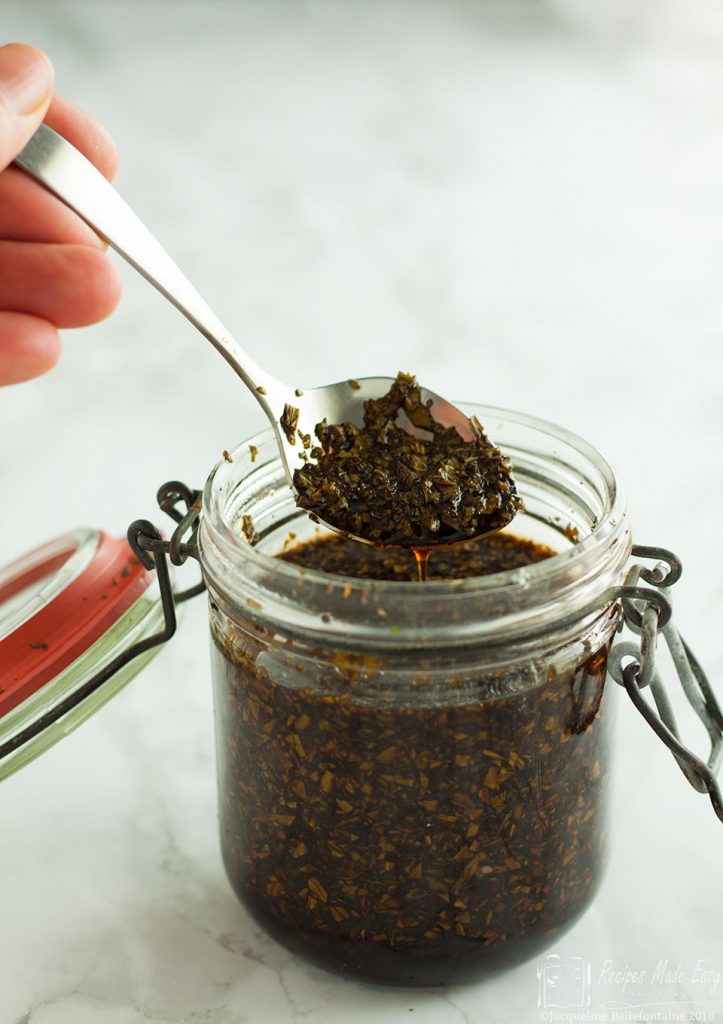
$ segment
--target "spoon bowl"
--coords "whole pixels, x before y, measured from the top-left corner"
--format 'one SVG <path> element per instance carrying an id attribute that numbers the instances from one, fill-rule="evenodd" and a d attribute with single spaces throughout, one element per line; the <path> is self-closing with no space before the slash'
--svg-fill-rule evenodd
<path id="1" fill-rule="evenodd" d="M 294 490 L 293 473 L 300 463 L 300 454 L 304 450 L 299 440 L 299 433 L 309 435 L 313 441 L 317 424 L 325 420 L 331 424 L 350 422 L 362 427 L 364 418 L 365 401 L 384 397 L 395 382 L 395 377 L 368 377 L 356 380 L 340 382 L 302 391 L 292 390 L 290 399 L 288 390 L 277 397 L 271 396 L 270 406 L 274 414 L 273 422 L 287 475 Z M 473 434 L 467 416 L 444 398 L 424 388 L 419 388 L 422 404 L 428 404 L 436 421 L 442 425 L 454 427 L 464 440 L 473 440 Z M 293 433 L 287 432 L 280 426 L 284 421 L 284 408 L 280 403 L 285 400 L 298 415 L 297 430 Z M 420 436 L 429 436 L 427 432 L 405 422 L 405 429 Z"/>

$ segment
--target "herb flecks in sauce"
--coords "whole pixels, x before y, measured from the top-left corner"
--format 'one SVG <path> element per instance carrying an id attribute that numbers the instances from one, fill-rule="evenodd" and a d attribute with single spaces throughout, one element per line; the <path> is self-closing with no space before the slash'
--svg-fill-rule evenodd
<path id="1" fill-rule="evenodd" d="M 217 674 L 221 778 L 221 831 L 225 866 L 235 890 L 259 921 L 286 944 L 326 966 L 370 978 L 423 985 L 469 980 L 524 960 L 545 948 L 586 908 L 599 881 L 606 846 L 602 810 L 606 786 L 608 717 L 603 698 L 608 645 L 556 664 L 532 651 L 527 662 L 494 669 L 451 653 L 444 689 L 438 664 L 428 650 L 410 651 L 408 668 L 417 670 L 418 692 L 414 699 L 378 700 L 378 688 L 404 686 L 394 660 L 305 647 L 254 622 L 229 622 L 218 609 L 211 622 L 221 667 Z M 415 566 L 408 551 L 377 548 L 336 537 L 303 544 L 280 555 L 300 567 L 364 579 L 413 580 Z M 509 535 L 496 535 L 440 549 L 433 571 L 451 579 L 519 568 L 555 554 L 549 548 Z M 363 602 L 364 585 L 336 578 L 346 600 Z M 423 701 L 424 690 L 440 686 L 434 701 Z"/>
<path id="2" fill-rule="evenodd" d="M 311 450 L 312 459 L 293 473 L 298 505 L 337 529 L 375 543 L 418 548 L 444 544 L 496 530 L 508 524 L 521 506 L 506 458 L 486 437 L 476 418 L 469 420 L 475 437 L 465 441 L 454 428 L 439 424 L 421 398 L 419 386 L 414 376 L 400 373 L 385 397 L 366 400 L 363 427 L 348 422 L 316 425 L 318 445 Z M 427 436 L 416 436 L 396 422 L 400 413 Z"/>
<path id="3" fill-rule="evenodd" d="M 245 514 L 242 516 L 241 527 L 242 533 L 249 544 L 253 544 L 256 539 L 256 532 L 252 517 L 251 515 Z"/>
<path id="4" fill-rule="evenodd" d="M 299 413 L 299 409 L 287 403 L 285 404 L 283 413 L 280 419 L 280 425 L 286 436 L 289 443 L 293 445 L 296 441 L 295 433 L 298 427 Z"/>
<path id="5" fill-rule="evenodd" d="M 295 545 L 287 544 L 278 556 L 281 560 L 334 575 L 342 575 L 365 579 L 407 582 L 417 580 L 416 565 L 409 552 L 394 547 L 374 547 L 338 536 L 330 536 Z M 556 552 L 547 546 L 506 533 L 473 540 L 439 548 L 430 562 L 429 580 L 472 578 L 523 567 L 553 556 Z"/>

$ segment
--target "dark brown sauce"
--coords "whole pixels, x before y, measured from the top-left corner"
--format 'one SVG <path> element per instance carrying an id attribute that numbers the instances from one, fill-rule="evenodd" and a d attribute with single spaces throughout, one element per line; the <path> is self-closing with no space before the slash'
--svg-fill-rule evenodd
<path id="1" fill-rule="evenodd" d="M 418 582 L 423 583 L 427 580 L 428 574 L 428 566 L 431 553 L 431 549 L 414 547 L 412 551 L 416 562 Z"/>
<path id="2" fill-rule="evenodd" d="M 366 579 L 397 581 L 412 581 L 419 578 L 416 552 L 384 545 L 379 546 L 365 545 L 338 535 L 299 544 L 279 555 L 282 560 L 323 572 Z M 522 567 L 553 556 L 556 552 L 549 547 L 508 533 L 497 533 L 486 537 L 435 547 L 428 564 L 427 578 L 431 581 L 477 577 Z"/>
<path id="3" fill-rule="evenodd" d="M 381 652 L 373 656 L 303 646 L 233 612 L 233 625 L 212 598 L 222 850 L 228 876 L 239 898 L 263 926 L 289 948 L 334 971 L 397 984 L 430 985 L 478 979 L 521 962 L 550 945 L 587 907 L 600 879 L 605 845 L 603 801 L 608 762 L 608 717 L 603 699 L 608 647 L 581 653 L 576 664 L 557 671 L 555 660 L 540 664 L 534 651 L 514 668 L 492 670 L 451 649 L 444 664 L 425 651 L 408 650 L 408 662 L 423 687 L 433 669 L 447 671 L 449 692 L 472 685 L 473 699 L 381 703 L 363 698 L 367 687 L 393 686 L 396 676 Z M 409 552 L 376 548 L 335 537 L 298 546 L 280 557 L 301 567 L 370 580 L 415 580 L 415 563 Z M 436 551 L 429 578 L 458 578 L 514 569 L 554 555 L 550 549 L 520 538 L 500 534 Z"/>

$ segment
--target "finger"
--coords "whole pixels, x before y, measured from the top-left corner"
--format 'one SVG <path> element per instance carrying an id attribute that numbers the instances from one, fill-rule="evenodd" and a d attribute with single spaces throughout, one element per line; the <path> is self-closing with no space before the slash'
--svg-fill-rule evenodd
<path id="1" fill-rule="evenodd" d="M 111 181 L 117 172 L 118 161 L 116 146 L 110 134 L 87 113 L 60 96 L 55 95 L 46 114 L 45 123 L 69 141 L 87 157 Z"/>
<path id="2" fill-rule="evenodd" d="M 47 321 L 30 315 L 14 312 L 0 312 L 0 385 L 14 384 L 37 377 L 51 369 L 58 360 L 61 349 L 60 337 L 55 327 Z"/>
<path id="3" fill-rule="evenodd" d="M 78 327 L 94 323 L 107 317 L 118 303 L 121 289 L 119 272 L 105 253 L 85 245 L 63 245 L 0 241 L 0 309 L 27 313 L 48 320 L 57 327 Z"/>
<path id="4" fill-rule="evenodd" d="M 53 69 L 47 57 L 41 51 L 18 43 L 0 47 L 0 170 L 7 166 L 27 142 L 43 118 L 51 98 L 53 83 Z"/>
<path id="5" fill-rule="evenodd" d="M 106 245 L 93 230 L 86 224 L 66 205 L 16 167 L 8 167 L 0 176 L 0 239 L 14 241 L 62 243 L 90 245 L 103 250 Z"/>

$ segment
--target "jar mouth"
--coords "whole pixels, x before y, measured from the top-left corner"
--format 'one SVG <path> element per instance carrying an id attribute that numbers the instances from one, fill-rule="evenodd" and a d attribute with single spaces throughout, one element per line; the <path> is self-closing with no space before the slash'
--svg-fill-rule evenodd
<path id="1" fill-rule="evenodd" d="M 506 453 L 526 509 L 503 531 L 547 544 L 559 552 L 554 556 L 521 568 L 478 577 L 425 582 L 362 580 L 299 567 L 276 557 L 287 545 L 330 533 L 325 528 L 312 525 L 304 511 L 297 508 L 282 469 L 271 427 L 243 443 L 213 469 L 205 485 L 199 545 L 204 572 L 211 585 L 265 619 L 268 614 L 290 627 L 298 616 L 311 628 L 334 605 L 333 613 L 323 633 L 356 632 L 375 615 L 393 610 L 394 625 L 438 634 L 445 625 L 434 621 L 440 615 L 440 600 L 468 606 L 462 618 L 477 635 L 485 625 L 489 629 L 526 609 L 538 618 L 544 607 L 565 605 L 565 613 L 589 604 L 617 581 L 631 548 L 623 491 L 608 462 L 592 445 L 565 429 L 539 418 L 492 406 L 459 403 L 466 413 L 477 416 L 492 440 Z M 358 602 L 352 599 L 364 595 L 364 610 L 354 616 Z M 244 515 L 247 529 L 255 531 L 252 544 L 243 533 Z M 338 588 L 348 595 L 339 608 Z M 297 599 L 304 609 L 292 608 Z"/>

